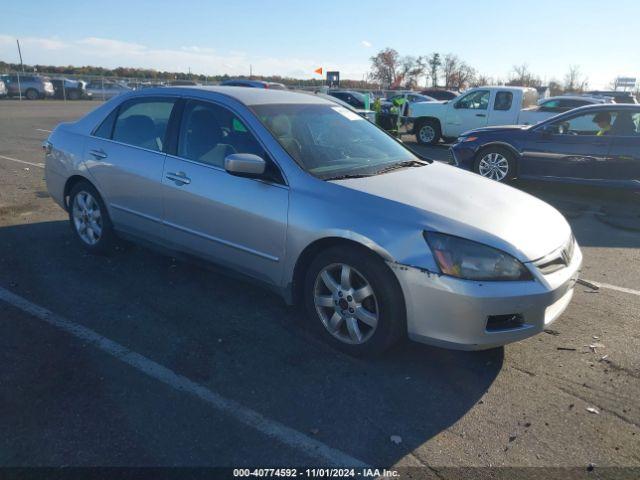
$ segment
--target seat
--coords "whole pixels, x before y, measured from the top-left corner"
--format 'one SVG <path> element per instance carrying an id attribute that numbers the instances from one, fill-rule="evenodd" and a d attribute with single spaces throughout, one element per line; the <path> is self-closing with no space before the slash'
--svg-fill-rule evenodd
<path id="1" fill-rule="evenodd" d="M 222 142 L 224 138 L 223 130 L 216 116 L 211 110 L 205 109 L 200 109 L 192 112 L 189 118 L 186 131 L 183 155 L 190 159 L 200 161 L 204 163 L 222 168 L 224 168 L 224 157 L 237 152 L 231 145 Z"/>
<path id="2" fill-rule="evenodd" d="M 128 144 L 157 151 L 161 151 L 162 147 L 162 143 L 156 133 L 156 126 L 152 119 L 145 115 L 132 115 L 117 123 L 116 124 L 113 139 Z"/>
<path id="3" fill-rule="evenodd" d="M 269 122 L 271 131 L 285 149 L 296 161 L 301 162 L 301 147 L 299 143 L 294 137 L 292 133 L 292 127 L 290 119 L 285 115 L 282 114 L 274 116 Z"/>
<path id="4" fill-rule="evenodd" d="M 611 135 L 626 136 L 633 136 L 638 135 L 636 125 L 633 120 L 630 112 L 619 112 L 612 126 L 610 133 Z"/>

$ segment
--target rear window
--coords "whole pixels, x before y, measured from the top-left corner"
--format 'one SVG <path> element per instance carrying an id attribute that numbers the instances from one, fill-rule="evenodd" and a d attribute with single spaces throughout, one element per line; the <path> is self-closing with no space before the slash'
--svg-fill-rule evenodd
<path id="1" fill-rule="evenodd" d="M 528 89 L 523 91 L 522 109 L 533 107 L 537 105 L 538 98 L 538 94 L 536 90 L 532 89 Z"/>

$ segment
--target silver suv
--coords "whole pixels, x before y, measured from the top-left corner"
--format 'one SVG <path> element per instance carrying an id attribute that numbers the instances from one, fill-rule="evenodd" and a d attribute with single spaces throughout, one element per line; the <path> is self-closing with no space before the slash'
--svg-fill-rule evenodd
<path id="1" fill-rule="evenodd" d="M 8 91 L 8 96 L 12 97 L 23 96 L 30 100 L 34 100 L 54 96 L 54 88 L 49 78 L 31 74 L 20 75 L 16 74 L 11 74 L 2 77 Z"/>

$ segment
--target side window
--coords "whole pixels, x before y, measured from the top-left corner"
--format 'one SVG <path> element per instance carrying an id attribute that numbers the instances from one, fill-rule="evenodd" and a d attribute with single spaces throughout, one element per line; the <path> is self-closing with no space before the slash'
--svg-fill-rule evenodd
<path id="1" fill-rule="evenodd" d="M 490 91 L 486 90 L 480 90 L 468 94 L 464 96 L 455 103 L 455 109 L 461 109 L 487 110 L 489 102 L 490 96 Z"/>
<path id="2" fill-rule="evenodd" d="M 166 131 L 175 99 L 160 99 L 146 98 L 131 101 L 122 106 L 115 124 L 113 132 L 113 140 L 135 146 L 157 151 L 162 151 Z"/>
<path id="3" fill-rule="evenodd" d="M 494 110 L 498 110 L 505 111 L 509 110 L 512 106 L 513 96 L 512 92 L 505 91 L 501 91 L 496 93 L 496 97 L 494 103 Z"/>
<path id="4" fill-rule="evenodd" d="M 218 105 L 190 100 L 184 108 L 180 130 L 178 146 L 178 155 L 182 157 L 217 167 L 224 168 L 224 160 L 226 156 L 235 153 L 249 153 L 265 157 L 264 151 L 258 142 L 240 119 L 227 109 Z"/>
<path id="5" fill-rule="evenodd" d="M 616 120 L 617 112 L 613 111 L 599 111 L 595 113 L 589 113 L 580 115 L 552 124 L 552 128 L 555 134 L 562 135 L 573 135 L 604 136 L 608 136 L 612 134 L 612 125 L 616 124 Z"/>

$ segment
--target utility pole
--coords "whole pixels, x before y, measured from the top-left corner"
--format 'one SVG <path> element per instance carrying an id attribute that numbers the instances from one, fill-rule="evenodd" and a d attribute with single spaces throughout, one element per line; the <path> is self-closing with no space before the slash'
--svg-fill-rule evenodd
<path id="1" fill-rule="evenodd" d="M 20 60 L 21 70 L 23 74 L 24 72 L 24 68 L 20 45 L 18 39 L 16 39 L 17 45 Z"/>
<path id="2" fill-rule="evenodd" d="M 250 72 L 249 79 L 252 79 L 252 66 L 250 63 Z"/>

